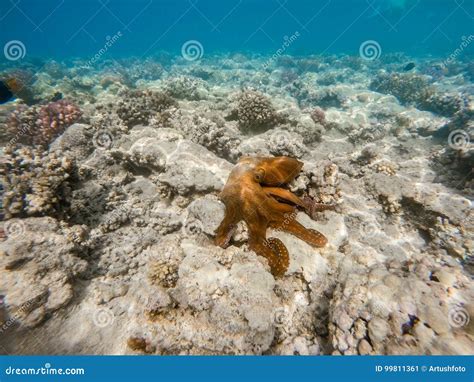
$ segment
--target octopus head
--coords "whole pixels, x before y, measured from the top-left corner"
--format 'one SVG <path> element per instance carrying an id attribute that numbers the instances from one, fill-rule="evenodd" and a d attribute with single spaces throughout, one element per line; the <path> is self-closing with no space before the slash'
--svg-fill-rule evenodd
<path id="1" fill-rule="evenodd" d="M 245 172 L 252 178 L 254 182 L 267 186 L 279 186 L 291 182 L 298 174 L 301 170 L 303 163 L 293 158 L 281 156 L 281 157 L 268 158 L 258 157 L 242 157 L 239 161 L 237 167 L 240 167 L 240 171 Z"/>

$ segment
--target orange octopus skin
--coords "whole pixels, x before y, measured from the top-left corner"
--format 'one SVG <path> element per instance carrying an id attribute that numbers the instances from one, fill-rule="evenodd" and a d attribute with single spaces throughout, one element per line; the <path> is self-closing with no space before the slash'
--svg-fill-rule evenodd
<path id="1" fill-rule="evenodd" d="M 303 163 L 293 158 L 285 157 L 242 157 L 231 172 L 225 186 L 219 196 L 225 205 L 225 217 L 217 229 L 215 243 L 223 248 L 227 247 L 238 222 L 244 220 L 248 227 L 249 233 L 249 247 L 259 255 L 268 259 L 273 276 L 282 276 L 289 267 L 289 257 L 288 250 L 278 238 L 266 238 L 266 232 L 268 227 L 286 231 L 315 247 L 324 247 L 327 243 L 326 236 L 315 230 L 306 228 L 295 220 L 297 206 L 303 208 L 310 214 L 315 211 L 331 208 L 331 206 L 325 206 L 312 203 L 308 200 L 303 200 L 289 191 L 279 187 L 292 181 L 301 170 Z"/>

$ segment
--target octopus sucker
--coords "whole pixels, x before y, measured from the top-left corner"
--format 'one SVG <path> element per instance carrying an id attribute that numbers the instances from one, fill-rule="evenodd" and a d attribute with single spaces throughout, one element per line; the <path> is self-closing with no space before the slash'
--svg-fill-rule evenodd
<path id="1" fill-rule="evenodd" d="M 323 234 L 315 230 L 306 228 L 295 220 L 297 208 L 304 209 L 312 218 L 314 212 L 332 208 L 332 206 L 319 205 L 308 198 L 302 199 L 288 190 L 280 187 L 290 182 L 297 176 L 304 164 L 296 159 L 282 156 L 273 158 L 265 157 L 242 157 L 232 170 L 226 183 L 219 196 L 225 205 L 225 216 L 216 231 L 215 244 L 224 248 L 228 246 L 237 223 L 242 220 L 247 224 L 249 231 L 249 248 L 267 259 L 273 275 L 277 277 L 284 275 L 289 266 L 289 253 L 282 241 L 276 238 L 266 238 L 266 231 L 270 227 L 286 231 L 315 247 L 324 247 L 327 243 L 327 239 Z"/>

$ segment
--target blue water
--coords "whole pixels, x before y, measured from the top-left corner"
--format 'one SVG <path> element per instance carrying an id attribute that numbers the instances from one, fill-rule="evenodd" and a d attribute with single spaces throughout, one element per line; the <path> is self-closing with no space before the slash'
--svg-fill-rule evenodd
<path id="1" fill-rule="evenodd" d="M 285 38 L 299 32 L 299 37 L 285 52 L 296 55 L 345 53 L 357 55 L 362 41 L 373 40 L 378 42 L 383 52 L 402 52 L 412 55 L 429 55 L 440 56 L 448 54 L 457 48 L 464 37 L 474 34 L 474 0 L 257 0 L 175 0 L 0 0 L 1 43 L 2 47 L 10 40 L 22 41 L 29 57 L 55 58 L 92 56 L 104 45 L 108 38 L 121 31 L 122 37 L 106 52 L 109 57 L 152 56 L 163 51 L 178 55 L 184 42 L 197 39 L 202 45 L 205 53 L 238 52 L 272 53 L 281 46 Z M 474 48 L 473 43 L 461 52 L 465 58 L 473 55 Z"/>

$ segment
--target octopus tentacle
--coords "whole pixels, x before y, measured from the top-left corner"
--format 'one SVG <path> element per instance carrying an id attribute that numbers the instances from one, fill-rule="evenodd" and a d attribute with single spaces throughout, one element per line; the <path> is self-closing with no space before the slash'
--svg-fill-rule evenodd
<path id="1" fill-rule="evenodd" d="M 307 206 L 304 201 L 294 194 L 289 191 L 282 188 L 274 187 L 263 187 L 263 191 L 268 195 L 270 195 L 278 197 L 278 198 L 286 200 L 295 204 L 303 208 L 306 208 Z"/>
<path id="2" fill-rule="evenodd" d="M 328 210 L 335 210 L 336 206 L 332 204 L 324 204 L 315 202 L 312 198 L 308 196 L 304 196 L 302 200 L 305 206 L 306 207 L 304 207 L 309 216 L 314 219 L 316 213 Z"/>
<path id="3" fill-rule="evenodd" d="M 266 241 L 276 256 L 271 259 L 269 259 L 269 263 L 272 270 L 272 273 L 276 276 L 280 276 L 285 273 L 289 266 L 289 255 L 288 251 L 286 247 L 280 239 L 272 237 L 269 237 Z"/>
<path id="4" fill-rule="evenodd" d="M 294 219 L 288 219 L 283 222 L 278 223 L 274 223 L 270 226 L 290 233 L 302 240 L 315 247 L 323 247 L 327 244 L 328 240 L 323 234 L 318 231 L 311 228 L 306 228 L 293 218 Z"/>
<path id="5" fill-rule="evenodd" d="M 272 274 L 277 277 L 284 275 L 289 265 L 289 255 L 287 250 L 283 243 L 278 238 L 273 238 L 265 239 L 266 224 L 249 224 L 249 246 L 256 254 L 266 258 L 270 266 Z"/>
<path id="6" fill-rule="evenodd" d="M 225 249 L 229 244 L 231 238 L 236 229 L 238 221 L 237 215 L 234 209 L 230 207 L 226 207 L 225 215 L 224 218 L 216 230 L 215 244 Z"/>

